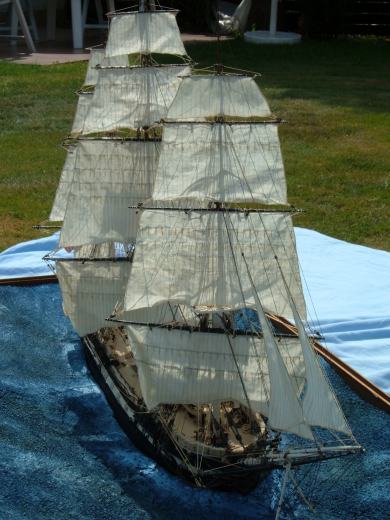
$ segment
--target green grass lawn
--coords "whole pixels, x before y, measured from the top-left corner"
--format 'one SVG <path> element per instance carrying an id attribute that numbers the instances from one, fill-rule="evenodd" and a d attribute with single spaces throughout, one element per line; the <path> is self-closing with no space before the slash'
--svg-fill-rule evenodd
<path id="1" fill-rule="evenodd" d="M 290 202 L 306 211 L 295 218 L 295 225 L 311 228 L 341 239 L 390 251 L 390 163 L 388 155 L 390 140 L 390 46 L 383 41 L 366 39 L 317 42 L 306 41 L 296 46 L 263 47 L 251 45 L 239 40 L 223 42 L 222 59 L 228 65 L 262 72 L 259 83 L 274 112 L 288 121 L 288 125 L 281 125 L 280 133 L 287 178 Z M 74 91 L 81 87 L 87 64 L 79 63 L 46 67 L 0 63 L 0 250 L 20 241 L 41 236 L 42 232 L 34 231 L 31 226 L 45 220 L 49 213 L 65 155 L 60 145 L 71 126 L 77 101 Z M 189 54 L 202 66 L 215 63 L 216 44 L 197 43 L 187 46 Z"/>

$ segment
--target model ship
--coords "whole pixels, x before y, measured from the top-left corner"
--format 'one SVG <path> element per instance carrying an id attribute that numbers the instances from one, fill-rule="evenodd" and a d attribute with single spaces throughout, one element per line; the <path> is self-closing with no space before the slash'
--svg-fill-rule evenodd
<path id="1" fill-rule="evenodd" d="M 160 9 L 145 1 L 138 10 L 113 13 L 107 45 L 95 78 L 96 86 L 88 88 L 88 106 L 72 135 L 73 145 L 64 168 L 51 217 L 63 221 L 59 247 L 74 251 L 73 258 L 61 259 L 58 251 L 49 256 L 54 259 L 63 297 L 64 310 L 83 341 L 87 362 L 113 409 L 116 417 L 137 446 L 171 471 L 199 486 L 248 492 L 272 469 L 284 467 L 286 478 L 292 467 L 350 454 L 361 450 L 353 435 L 336 398 L 322 370 L 303 322 L 306 312 L 299 271 L 292 220 L 293 209 L 287 202 L 285 178 L 278 136 L 278 119 L 274 118 L 252 75 L 229 71 L 220 64 L 194 75 L 187 64 L 158 65 L 154 60 L 155 53 L 186 57 L 173 12 Z M 112 65 L 111 59 L 130 54 L 132 65 Z M 286 320 L 293 320 L 295 327 L 285 327 Z"/>

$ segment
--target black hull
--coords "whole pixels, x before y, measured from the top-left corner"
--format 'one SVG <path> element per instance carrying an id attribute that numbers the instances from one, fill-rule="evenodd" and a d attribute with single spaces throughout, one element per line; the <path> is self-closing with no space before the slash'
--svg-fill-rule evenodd
<path id="1" fill-rule="evenodd" d="M 231 465 L 232 461 L 227 461 L 226 466 L 221 468 L 221 460 L 206 456 L 203 457 L 202 464 L 200 471 L 196 469 L 196 462 L 193 455 L 180 448 L 180 453 L 176 444 L 172 441 L 163 424 L 153 415 L 147 414 L 141 403 L 140 406 L 121 392 L 110 373 L 108 360 L 105 358 L 104 349 L 95 335 L 91 335 L 83 338 L 86 362 L 93 377 L 104 393 L 113 411 L 115 417 L 121 427 L 138 449 L 153 459 L 170 472 L 197 486 L 227 491 L 247 493 L 254 489 L 257 485 L 269 472 L 269 468 L 260 469 L 247 467 L 243 464 Z"/>

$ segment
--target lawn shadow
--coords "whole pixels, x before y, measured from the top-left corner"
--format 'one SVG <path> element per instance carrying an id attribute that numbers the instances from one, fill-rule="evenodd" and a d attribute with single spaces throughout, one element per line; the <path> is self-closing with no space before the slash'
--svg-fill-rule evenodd
<path id="1" fill-rule="evenodd" d="M 316 101 L 331 106 L 358 109 L 364 112 L 382 112 L 389 97 L 390 71 L 388 65 L 390 57 L 390 46 L 382 39 L 349 39 L 345 38 L 325 41 L 305 40 L 296 45 L 254 45 L 241 40 L 226 41 L 221 44 L 222 61 L 230 66 L 259 72 L 262 76 L 259 80 L 260 87 L 265 90 L 270 100 L 300 99 Z M 202 66 L 214 63 L 215 49 L 211 44 L 188 44 L 188 53 Z"/>

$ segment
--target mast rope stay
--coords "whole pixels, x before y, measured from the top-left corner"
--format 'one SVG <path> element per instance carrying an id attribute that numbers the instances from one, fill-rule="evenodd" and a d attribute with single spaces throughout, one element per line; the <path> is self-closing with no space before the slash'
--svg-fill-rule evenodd
<path id="1" fill-rule="evenodd" d="M 233 259 L 233 261 L 243 301 L 244 308 L 246 308 L 244 293 L 240 277 L 236 259 L 232 243 L 230 234 L 226 220 L 226 216 L 223 212 L 223 216 L 228 238 L 230 249 Z M 247 393 L 245 385 L 243 381 L 241 373 L 238 366 L 236 358 L 235 357 L 235 362 L 237 367 L 245 395 L 249 404 L 249 409 L 251 412 L 250 402 Z M 264 384 L 265 382 L 264 377 L 258 355 L 256 357 L 258 365 L 260 377 Z M 267 394 L 267 385 L 263 384 L 266 397 L 269 401 L 269 397 Z M 256 342 L 252 341 L 253 346 L 257 355 L 258 354 L 256 344 Z M 252 322 L 250 321 L 252 328 Z M 233 353 L 234 356 L 234 350 Z"/>
<path id="2" fill-rule="evenodd" d="M 319 362 L 318 357 L 313 348 L 312 342 L 306 332 L 293 299 L 277 256 L 275 257 L 289 300 L 290 304 L 294 313 L 294 317 L 296 321 L 295 325 L 297 327 L 301 342 L 301 344 L 304 342 L 311 350 L 311 357 L 314 363 L 319 376 L 322 377 L 327 386 L 327 390 L 331 395 L 333 400 L 337 407 L 340 414 L 348 428 L 348 432 L 353 440 L 356 442 L 343 411 L 328 379 Z M 307 374 L 310 369 L 307 358 L 304 354 L 304 358 Z M 312 377 L 310 383 L 314 382 Z M 317 378 L 317 382 L 320 383 L 320 382 Z M 304 348 L 304 345 L 301 346 Z"/>

